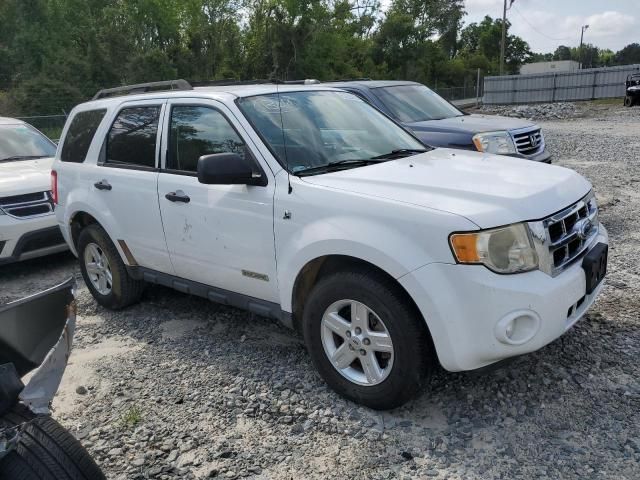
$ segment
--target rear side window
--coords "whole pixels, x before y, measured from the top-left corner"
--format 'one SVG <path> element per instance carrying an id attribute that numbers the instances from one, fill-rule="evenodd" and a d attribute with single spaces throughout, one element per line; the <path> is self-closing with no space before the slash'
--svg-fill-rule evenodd
<path id="1" fill-rule="evenodd" d="M 109 164 L 128 165 L 155 168 L 156 141 L 160 111 L 160 106 L 142 106 L 126 108 L 120 111 L 113 124 L 107 137 L 106 156 L 105 163 Z"/>
<path id="2" fill-rule="evenodd" d="M 212 108 L 196 106 L 173 106 L 171 114 L 169 148 L 166 165 L 166 169 L 192 172 L 196 172 L 199 157 L 204 155 L 222 153 L 235 153 L 245 158 L 245 144 L 222 113 Z"/>
<path id="3" fill-rule="evenodd" d="M 79 112 L 74 117 L 67 132 L 63 145 L 61 153 L 61 161 L 68 162 L 81 163 L 85 161 L 88 150 L 98 127 L 105 115 L 107 109 L 95 110 Z"/>

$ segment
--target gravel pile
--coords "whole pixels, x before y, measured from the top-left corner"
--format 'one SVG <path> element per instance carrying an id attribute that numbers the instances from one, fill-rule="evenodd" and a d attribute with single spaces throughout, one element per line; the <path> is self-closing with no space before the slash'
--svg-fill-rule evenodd
<path id="1" fill-rule="evenodd" d="M 523 105 L 488 105 L 482 106 L 480 110 L 484 113 L 536 120 L 563 119 L 574 118 L 580 114 L 580 110 L 576 104 L 559 102 L 558 103 Z"/>
<path id="2" fill-rule="evenodd" d="M 557 163 L 577 170 L 592 180 L 600 201 L 602 219 L 609 230 L 612 240 L 608 284 L 591 314 L 558 341 L 499 370 L 479 373 L 437 374 L 430 389 L 412 404 L 391 412 L 376 412 L 346 401 L 327 389 L 314 370 L 299 337 L 267 319 L 158 287 L 149 288 L 142 304 L 114 313 L 97 306 L 81 282 L 78 296 L 79 325 L 77 341 L 53 415 L 81 439 L 111 479 L 278 479 L 282 478 L 445 479 L 640 479 L 640 311 L 638 242 L 640 238 L 640 118 L 636 112 L 607 106 L 594 117 L 541 123 Z M 73 261 L 66 255 L 5 268 L 0 275 L 4 295 L 21 292 L 20 286 L 45 287 L 55 277 L 78 272 Z"/>

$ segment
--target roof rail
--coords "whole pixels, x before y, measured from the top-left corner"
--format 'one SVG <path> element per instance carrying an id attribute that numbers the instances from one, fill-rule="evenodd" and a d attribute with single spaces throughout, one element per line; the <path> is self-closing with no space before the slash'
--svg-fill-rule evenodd
<path id="1" fill-rule="evenodd" d="M 175 90 L 192 90 L 193 88 L 190 83 L 183 79 L 153 82 L 143 83 L 111 88 L 99 90 L 92 99 L 93 100 L 114 96 L 127 95 L 138 93 L 143 93 L 152 91 Z"/>
<path id="2" fill-rule="evenodd" d="M 264 84 L 283 84 L 288 85 L 301 84 L 308 85 L 321 83 L 320 81 L 315 79 L 295 80 L 286 80 L 286 81 L 275 79 L 262 79 L 246 80 L 224 79 L 222 80 L 203 81 L 195 82 L 191 82 L 192 87 L 213 86 L 259 85 Z"/>
<path id="3" fill-rule="evenodd" d="M 274 83 L 274 80 L 264 79 L 245 80 L 229 79 L 222 79 L 220 80 L 211 80 L 191 82 L 192 87 L 217 86 L 247 85 L 253 85 Z"/>
<path id="4" fill-rule="evenodd" d="M 353 81 L 372 81 L 372 79 L 367 77 L 362 77 L 360 78 L 348 78 L 344 79 L 328 80 L 322 83 L 344 82 Z"/>

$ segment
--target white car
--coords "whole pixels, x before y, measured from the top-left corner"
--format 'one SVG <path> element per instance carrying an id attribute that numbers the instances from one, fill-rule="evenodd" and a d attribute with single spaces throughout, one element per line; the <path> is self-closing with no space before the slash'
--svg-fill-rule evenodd
<path id="1" fill-rule="evenodd" d="M 20 120 L 0 117 L 0 265 L 17 261 L 29 259 L 67 250 L 67 246 L 62 236 L 56 220 L 50 190 L 50 173 L 57 146 L 32 126 Z"/>
<path id="2" fill-rule="evenodd" d="M 446 149 L 428 150 L 407 131 L 353 94 L 322 86 L 276 85 L 193 87 L 181 80 L 163 84 L 169 91 L 140 92 L 148 88 L 140 85 L 102 92 L 73 110 L 65 127 L 52 174 L 57 218 L 68 245 L 79 256 L 82 275 L 99 304 L 116 310 L 139 300 L 145 283 L 156 283 L 279 319 L 302 332 L 314 364 L 329 385 L 344 396 L 374 408 L 395 408 L 414 396 L 426 382 L 438 362 L 449 371 L 471 370 L 538 349 L 562 335 L 584 315 L 602 289 L 608 250 L 608 234 L 599 221 L 597 205 L 589 182 L 573 170 L 499 156 Z"/>

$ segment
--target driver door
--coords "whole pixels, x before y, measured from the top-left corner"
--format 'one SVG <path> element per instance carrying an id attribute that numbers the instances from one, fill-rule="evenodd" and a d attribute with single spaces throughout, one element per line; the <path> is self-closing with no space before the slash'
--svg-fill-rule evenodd
<path id="1" fill-rule="evenodd" d="M 221 153 L 236 153 L 255 163 L 265 176 L 271 170 L 262 168 L 256 159 L 258 150 L 251 144 L 248 136 L 229 110 L 222 104 L 213 100 L 177 99 L 168 102 L 162 144 L 162 163 L 158 183 L 158 196 L 168 250 L 175 272 L 179 277 L 257 298 L 278 303 L 273 223 L 274 178 L 269 176 L 267 186 L 229 185 L 207 185 L 199 183 L 197 176 L 197 160 L 202 155 Z"/>

